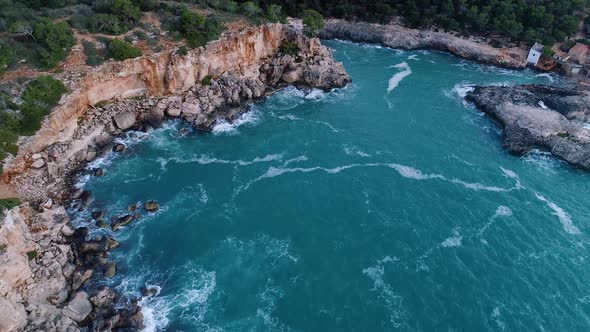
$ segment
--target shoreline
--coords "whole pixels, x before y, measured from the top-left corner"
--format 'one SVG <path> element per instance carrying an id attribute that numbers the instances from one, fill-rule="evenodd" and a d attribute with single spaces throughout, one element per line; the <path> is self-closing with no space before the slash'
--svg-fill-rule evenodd
<path id="1" fill-rule="evenodd" d="M 328 19 L 324 29 L 319 33 L 319 37 L 325 39 L 339 39 L 362 43 L 376 44 L 394 49 L 411 50 L 435 50 L 447 52 L 461 58 L 474 61 L 480 64 L 487 64 L 510 69 L 522 69 L 526 68 L 527 49 L 514 47 L 510 48 L 495 48 L 487 43 L 459 37 L 447 32 L 441 32 L 428 29 L 414 29 L 395 24 L 383 24 L 360 22 L 351 22 L 339 19 Z"/>
<path id="2" fill-rule="evenodd" d="M 108 260 L 108 252 L 119 245 L 113 237 L 88 238 L 88 227 L 73 228 L 69 220 L 69 205 L 84 211 L 92 199 L 92 193 L 74 186 L 80 175 L 100 176 L 103 170 L 87 170 L 87 165 L 109 151 L 124 152 L 125 146 L 115 142 L 117 137 L 130 130 L 150 131 L 169 119 L 182 119 L 198 130 L 209 130 L 217 120 L 231 121 L 241 114 L 247 105 L 289 85 L 327 90 L 348 85 L 350 78 L 342 65 L 334 60 L 330 51 L 315 38 L 309 39 L 287 25 L 270 24 L 245 31 L 211 43 L 207 47 L 194 50 L 184 57 L 172 55 L 172 51 L 164 52 L 161 58 L 145 57 L 99 67 L 79 88 L 63 98 L 60 104 L 43 123 L 43 127 L 35 136 L 25 139 L 24 146 L 3 175 L 3 180 L 11 183 L 26 203 L 9 211 L 0 230 L 0 242 L 7 243 L 8 251 L 0 254 L 8 263 L 0 268 L 6 299 L 0 299 L 0 314 L 11 318 L 0 323 L 0 329 L 19 331 L 64 329 L 77 330 L 83 327 L 101 331 L 121 328 L 136 330 L 143 328 L 143 317 L 140 306 L 142 298 L 154 295 L 151 289 L 138 290 L 145 294 L 141 298 L 125 300 L 129 305 L 123 308 L 113 308 L 122 295 L 105 286 L 89 295 L 83 285 L 94 278 L 111 277 L 116 273 L 116 265 Z M 121 211 L 121 216 L 110 225 L 114 232 L 153 210 L 150 206 Z M 280 53 L 280 46 L 291 42 L 299 49 L 293 55 Z M 108 226 L 97 210 L 93 222 L 102 220 L 101 226 Z M 98 104 L 100 99 L 114 101 L 103 105 Z M 207 85 L 200 81 L 207 76 L 211 77 Z M 98 81 L 97 87 L 89 84 Z M 141 96 L 138 100 L 128 97 Z M 38 233 L 38 227 L 46 230 Z"/>

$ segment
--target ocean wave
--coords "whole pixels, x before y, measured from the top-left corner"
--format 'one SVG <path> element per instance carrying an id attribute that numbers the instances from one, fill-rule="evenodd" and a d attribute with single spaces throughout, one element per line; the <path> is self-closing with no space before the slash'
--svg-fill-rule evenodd
<path id="1" fill-rule="evenodd" d="M 535 196 L 541 201 L 545 203 L 552 210 L 554 215 L 557 216 L 565 232 L 572 234 L 580 234 L 579 229 L 574 225 L 570 215 L 566 212 L 563 209 L 553 202 L 549 200 L 539 193 L 535 192 Z"/>
<path id="2" fill-rule="evenodd" d="M 234 120 L 230 121 L 223 119 L 218 119 L 213 126 L 212 131 L 214 135 L 220 135 L 224 134 L 229 135 L 234 135 L 239 133 L 238 128 L 245 125 L 251 126 L 257 124 L 260 120 L 261 114 L 256 107 L 252 107 L 251 110 L 241 114 Z"/>
<path id="3" fill-rule="evenodd" d="M 403 304 L 403 297 L 396 293 L 391 285 L 384 280 L 385 272 L 385 263 L 392 263 L 397 261 L 397 259 L 388 256 L 383 259 L 379 260 L 376 265 L 366 268 L 361 271 L 373 281 L 373 286 L 370 291 L 378 292 L 380 298 L 384 301 L 386 309 L 390 317 L 391 324 L 396 328 L 400 328 L 401 326 L 406 324 L 407 311 Z"/>
<path id="4" fill-rule="evenodd" d="M 202 165 L 215 164 L 231 164 L 239 166 L 247 166 L 258 163 L 267 162 L 278 161 L 282 161 L 283 157 L 283 154 L 269 154 L 263 157 L 256 157 L 251 160 L 228 160 L 216 158 L 206 154 L 203 154 L 197 157 L 186 158 L 178 157 L 173 157 L 167 159 L 160 157 L 155 160 L 160 164 L 162 171 L 166 171 L 166 167 L 169 162 L 182 163 L 180 164 L 189 163 L 197 163 Z"/>
<path id="5" fill-rule="evenodd" d="M 410 67 L 407 62 L 403 62 L 398 64 L 391 67 L 392 68 L 402 69 L 398 73 L 394 74 L 390 79 L 388 83 L 387 93 L 389 93 L 395 89 L 403 79 L 412 74 L 412 71 Z"/>
<path id="6" fill-rule="evenodd" d="M 488 222 L 479 230 L 478 229 L 477 235 L 480 237 L 484 234 L 491 225 L 495 222 L 498 217 L 509 217 L 513 215 L 512 211 L 509 207 L 501 205 L 499 206 L 498 206 L 494 214 L 490 217 Z M 488 243 L 484 240 L 480 240 L 485 244 L 487 244 Z"/>
<path id="7" fill-rule="evenodd" d="M 456 247 L 460 247 L 462 244 L 462 240 L 463 238 L 459 231 L 459 229 L 454 229 L 452 235 L 444 240 L 440 245 L 445 248 Z"/>
<path id="8" fill-rule="evenodd" d="M 336 174 L 342 171 L 359 167 L 388 167 L 393 169 L 400 175 L 405 178 L 421 181 L 426 180 L 439 180 L 460 185 L 468 189 L 476 191 L 505 192 L 522 189 L 519 179 L 515 179 L 515 183 L 513 187 L 509 188 L 503 188 L 495 186 L 490 186 L 479 183 L 468 182 L 455 178 L 448 178 L 440 174 L 426 174 L 420 170 L 413 167 L 395 163 L 368 163 L 364 164 L 352 164 L 330 168 L 318 166 L 305 168 L 301 167 L 296 168 L 278 167 L 270 166 L 265 173 L 243 185 L 239 187 L 235 190 L 234 196 L 244 191 L 248 190 L 250 186 L 264 179 L 277 177 L 284 174 L 295 173 L 307 173 L 321 171 L 330 174 Z"/>
<path id="9" fill-rule="evenodd" d="M 533 149 L 525 154 L 523 158 L 525 162 L 533 165 L 544 172 L 549 173 L 556 173 L 557 169 L 558 169 L 564 165 L 564 162 L 559 159 L 549 152 L 536 149 Z"/>
<path id="10" fill-rule="evenodd" d="M 539 73 L 541 74 L 536 74 L 535 77 L 542 77 L 546 78 L 552 83 L 554 82 L 554 78 L 551 74 L 547 73 Z"/>
<path id="11" fill-rule="evenodd" d="M 413 55 L 409 55 L 407 58 L 408 60 L 412 60 L 419 61 L 419 59 L 418 59 L 416 54 L 411 54 Z"/>
<path id="12" fill-rule="evenodd" d="M 345 145 L 343 147 L 344 152 L 348 155 L 355 155 L 363 157 L 371 157 L 371 155 L 360 150 L 355 146 L 351 146 Z"/>

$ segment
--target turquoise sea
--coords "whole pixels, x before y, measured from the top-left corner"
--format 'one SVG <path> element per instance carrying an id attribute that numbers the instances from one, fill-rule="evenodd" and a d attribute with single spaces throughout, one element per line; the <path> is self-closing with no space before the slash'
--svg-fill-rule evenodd
<path id="1" fill-rule="evenodd" d="M 129 133 L 120 139 L 130 146 L 124 154 L 106 156 L 88 167 L 103 166 L 106 176 L 82 179 L 80 185 L 94 193 L 89 211 L 77 215 L 79 225 L 87 225 L 92 209 L 107 209 L 107 218 L 126 214 L 128 204 L 156 199 L 162 208 L 157 213 L 143 216 L 113 235 L 123 244 L 109 256 L 119 264 L 116 278 L 104 282 L 126 294 L 138 296 L 142 284 L 158 290 L 158 295 L 141 301 L 148 331 L 590 331 L 590 175 L 538 150 L 521 157 L 510 155 L 502 148 L 501 131 L 493 121 L 461 100 L 470 84 L 554 83 L 557 78 L 528 71 L 512 71 L 470 63 L 440 52 L 402 51 L 337 41 L 325 41 L 353 78 L 351 86 L 327 93 L 288 88 L 255 105 L 235 123 L 217 123 L 212 133 L 179 134 L 183 122 L 171 122 L 149 134 Z M 111 231 L 92 229 L 97 236 Z"/>

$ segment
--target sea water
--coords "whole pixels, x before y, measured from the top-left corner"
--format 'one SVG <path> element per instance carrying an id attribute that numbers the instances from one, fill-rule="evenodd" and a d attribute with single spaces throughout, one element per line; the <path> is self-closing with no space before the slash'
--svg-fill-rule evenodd
<path id="1" fill-rule="evenodd" d="M 590 329 L 590 271 L 589 267 L 590 175 L 538 150 L 516 157 L 503 150 L 501 128 L 462 99 L 472 84 L 556 83 L 558 78 L 474 64 L 439 52 L 403 51 L 337 41 L 327 41 L 337 59 L 343 61 L 354 82 L 350 86 L 330 92 L 303 91 L 290 87 L 257 104 L 233 123 L 219 121 L 210 133 L 179 134 L 185 123 L 173 121 L 148 134 L 128 133 L 120 139 L 130 146 L 123 154 L 107 156 L 89 167 L 103 166 L 106 176 L 87 178 L 80 185 L 94 193 L 90 211 L 75 215 L 78 225 L 92 225 L 88 213 L 95 209 L 105 209 L 108 217 L 126 214 L 128 204 L 156 199 L 162 208 L 155 214 L 147 214 L 117 232 L 92 228 L 93 237 L 109 232 L 123 244 L 109 255 L 118 265 L 118 273 L 112 280 L 94 282 L 109 285 L 130 296 L 139 296 L 140 286 L 154 287 L 158 295 L 141 300 L 147 331 L 586 331 Z"/>

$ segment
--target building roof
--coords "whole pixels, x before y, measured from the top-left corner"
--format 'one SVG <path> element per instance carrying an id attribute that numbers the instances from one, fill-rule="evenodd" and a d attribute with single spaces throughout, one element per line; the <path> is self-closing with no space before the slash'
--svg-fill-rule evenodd
<path id="1" fill-rule="evenodd" d="M 538 52 L 542 52 L 544 46 L 542 44 L 536 43 L 532 46 L 532 48 L 531 49 L 536 51 Z"/>
<path id="2" fill-rule="evenodd" d="M 589 46 L 581 43 L 577 43 L 569 50 L 568 54 L 569 56 L 574 57 L 580 59 L 585 56 L 588 52 L 589 48 Z"/>

